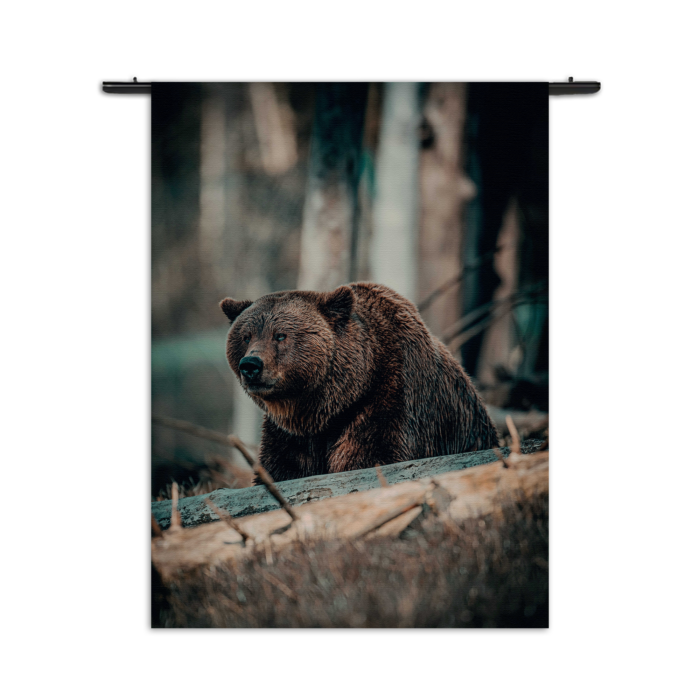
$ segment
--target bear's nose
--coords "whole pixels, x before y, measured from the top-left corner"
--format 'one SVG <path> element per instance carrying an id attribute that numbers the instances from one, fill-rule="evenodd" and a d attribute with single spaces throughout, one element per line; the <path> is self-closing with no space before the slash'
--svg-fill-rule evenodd
<path id="1" fill-rule="evenodd" d="M 263 368 L 263 361 L 259 358 L 255 356 L 246 356 L 239 362 L 239 369 L 244 376 L 249 379 L 254 379 L 260 374 Z"/>

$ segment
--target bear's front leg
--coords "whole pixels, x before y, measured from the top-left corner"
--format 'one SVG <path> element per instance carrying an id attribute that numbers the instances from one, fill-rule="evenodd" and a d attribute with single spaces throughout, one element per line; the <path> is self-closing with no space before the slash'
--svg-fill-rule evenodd
<path id="1" fill-rule="evenodd" d="M 269 417 L 265 416 L 263 423 L 262 437 L 259 458 L 262 465 L 275 481 L 281 481 L 300 478 L 325 473 L 322 467 L 324 455 L 317 454 L 318 449 L 314 450 L 315 445 L 307 438 L 291 435 L 275 424 Z"/>
<path id="2" fill-rule="evenodd" d="M 402 446 L 396 438 L 402 434 L 396 417 L 378 416 L 374 418 L 369 414 L 361 414 L 351 423 L 331 448 L 328 457 L 329 473 L 335 473 L 366 468 L 403 461 L 410 459 L 406 446 Z"/>

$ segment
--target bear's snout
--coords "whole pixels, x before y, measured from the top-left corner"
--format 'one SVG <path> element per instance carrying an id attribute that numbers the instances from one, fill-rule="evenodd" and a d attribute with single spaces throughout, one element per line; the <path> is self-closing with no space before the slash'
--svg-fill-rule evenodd
<path id="1" fill-rule="evenodd" d="M 248 379 L 254 379 L 258 377 L 262 371 L 264 364 L 260 358 L 250 355 L 252 356 L 247 356 L 241 359 L 239 363 L 239 371 Z"/>

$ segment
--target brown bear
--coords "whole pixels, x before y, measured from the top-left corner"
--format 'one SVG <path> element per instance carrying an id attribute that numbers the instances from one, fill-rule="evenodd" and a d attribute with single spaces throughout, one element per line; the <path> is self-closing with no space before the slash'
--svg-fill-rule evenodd
<path id="1" fill-rule="evenodd" d="M 364 468 L 421 458 L 497 447 L 498 434 L 468 376 L 445 347 L 425 326 L 415 305 L 386 286 L 372 283 L 353 283 L 327 293 L 304 291 L 275 292 L 253 301 L 222 300 L 220 306 L 232 324 L 227 341 L 227 360 L 247 393 L 265 413 L 259 461 L 276 481 Z"/>

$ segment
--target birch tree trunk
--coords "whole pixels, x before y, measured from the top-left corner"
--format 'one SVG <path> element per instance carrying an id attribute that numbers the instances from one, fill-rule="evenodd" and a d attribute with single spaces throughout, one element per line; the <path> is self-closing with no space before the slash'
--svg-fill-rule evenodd
<path id="1" fill-rule="evenodd" d="M 420 119 L 419 106 L 418 83 L 386 83 L 380 130 L 376 181 L 377 193 L 374 210 L 373 236 L 370 262 L 373 281 L 385 284 L 413 301 L 417 301 L 417 242 L 419 207 L 419 149 L 418 128 Z"/>
<path id="2" fill-rule="evenodd" d="M 298 288 L 320 291 L 327 291 L 350 281 L 351 270 L 356 269 L 354 262 L 357 248 L 357 192 L 360 170 L 363 128 L 368 87 L 365 83 L 320 83 L 316 89 L 316 100 L 307 186 L 301 237 L 301 253 Z"/>

